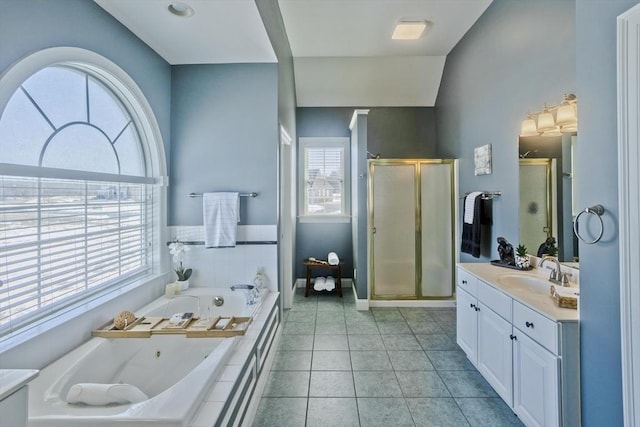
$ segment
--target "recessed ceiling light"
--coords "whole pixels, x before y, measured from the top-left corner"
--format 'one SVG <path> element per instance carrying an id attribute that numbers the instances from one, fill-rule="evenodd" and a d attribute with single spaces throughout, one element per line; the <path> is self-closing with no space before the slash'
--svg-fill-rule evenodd
<path id="1" fill-rule="evenodd" d="M 172 2 L 168 7 L 169 12 L 177 16 L 184 17 L 188 17 L 193 16 L 195 12 L 193 8 L 188 5 L 188 4 L 180 2 Z"/>
<path id="2" fill-rule="evenodd" d="M 430 23 L 425 20 L 401 20 L 396 26 L 392 35 L 392 39 L 397 40 L 414 40 L 420 38 Z"/>

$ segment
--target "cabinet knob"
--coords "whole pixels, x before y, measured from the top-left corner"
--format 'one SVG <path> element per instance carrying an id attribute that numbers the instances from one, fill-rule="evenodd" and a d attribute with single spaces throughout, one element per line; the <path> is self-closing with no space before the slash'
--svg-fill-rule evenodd
<path id="1" fill-rule="evenodd" d="M 534 326 L 535 325 L 531 322 L 526 321 L 525 324 L 527 328 L 533 328 Z"/>
<path id="2" fill-rule="evenodd" d="M 480 309 L 478 306 L 477 306 L 474 307 L 474 308 L 476 312 L 481 310 Z"/>
<path id="3" fill-rule="evenodd" d="M 511 334 L 509 335 L 511 336 L 509 336 L 511 340 L 517 340 L 517 337 L 515 335 Z"/>
<path id="4" fill-rule="evenodd" d="M 470 308 L 474 308 L 475 309 L 476 308 L 475 304 L 471 303 L 470 306 Z"/>
<path id="5" fill-rule="evenodd" d="M 466 280 L 462 280 L 462 284 L 467 284 L 467 281 Z"/>

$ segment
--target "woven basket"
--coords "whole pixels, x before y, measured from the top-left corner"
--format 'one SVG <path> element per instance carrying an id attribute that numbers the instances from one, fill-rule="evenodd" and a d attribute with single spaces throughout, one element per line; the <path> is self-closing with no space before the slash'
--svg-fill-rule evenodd
<path id="1" fill-rule="evenodd" d="M 550 289 L 551 296 L 559 307 L 565 308 L 576 309 L 578 308 L 578 298 L 574 297 L 565 296 L 561 296 L 555 292 L 555 287 L 552 285 Z"/>

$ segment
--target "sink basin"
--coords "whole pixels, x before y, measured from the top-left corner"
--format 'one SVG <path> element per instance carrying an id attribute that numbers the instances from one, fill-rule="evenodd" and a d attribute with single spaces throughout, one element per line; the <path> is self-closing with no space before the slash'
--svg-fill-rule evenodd
<path id="1" fill-rule="evenodd" d="M 498 276 L 498 282 L 505 287 L 514 288 L 525 289 L 532 292 L 540 294 L 550 294 L 550 287 L 551 283 L 547 280 L 537 277 L 524 275 L 510 274 Z"/>

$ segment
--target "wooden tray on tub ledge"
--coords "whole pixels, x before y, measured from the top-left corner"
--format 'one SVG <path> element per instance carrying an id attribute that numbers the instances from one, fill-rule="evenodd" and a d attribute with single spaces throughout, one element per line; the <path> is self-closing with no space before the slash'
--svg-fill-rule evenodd
<path id="1" fill-rule="evenodd" d="M 220 337 L 228 337 L 241 335 L 245 335 L 247 329 L 252 321 L 252 317 L 246 317 L 232 316 L 222 317 L 218 316 L 206 322 L 201 322 L 199 318 L 193 317 L 178 325 L 171 323 L 169 318 L 159 317 L 142 317 L 138 318 L 130 325 L 123 329 L 116 329 L 112 321 L 95 330 L 92 331 L 92 336 L 96 337 L 113 338 L 147 338 L 152 335 L 169 334 L 182 334 L 189 338 Z"/>
<path id="2" fill-rule="evenodd" d="M 113 321 L 110 322 L 97 329 L 92 331 L 92 336 L 96 337 L 113 338 L 147 338 L 151 336 L 153 330 L 159 323 L 163 321 L 163 317 L 139 317 L 124 329 L 116 329 Z"/>

